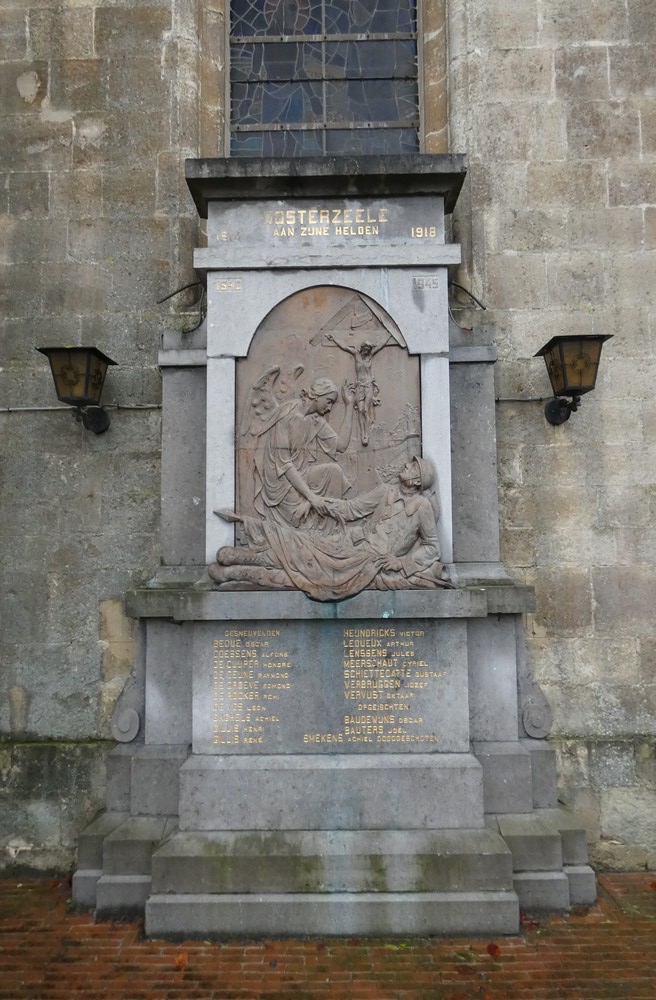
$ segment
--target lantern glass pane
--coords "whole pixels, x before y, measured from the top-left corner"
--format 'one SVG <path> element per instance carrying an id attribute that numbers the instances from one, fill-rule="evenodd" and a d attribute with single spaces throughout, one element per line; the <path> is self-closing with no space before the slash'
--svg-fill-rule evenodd
<path id="1" fill-rule="evenodd" d="M 565 369 L 565 387 L 563 391 L 571 395 L 579 395 L 592 390 L 595 385 L 601 347 L 600 342 L 593 340 L 577 339 L 563 342 L 562 347 L 563 358 Z"/>
<path id="2" fill-rule="evenodd" d="M 565 380 L 563 366 L 560 352 L 558 344 L 554 344 L 544 355 L 545 362 L 554 394 L 557 395 L 565 391 Z"/>

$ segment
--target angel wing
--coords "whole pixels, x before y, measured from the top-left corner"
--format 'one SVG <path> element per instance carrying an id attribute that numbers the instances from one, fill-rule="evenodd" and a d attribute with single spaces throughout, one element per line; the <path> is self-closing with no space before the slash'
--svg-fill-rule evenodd
<path id="1" fill-rule="evenodd" d="M 262 429 L 260 425 L 268 422 L 279 408 L 280 404 L 275 394 L 274 389 L 281 370 L 279 366 L 275 366 L 268 369 L 250 388 L 240 424 L 240 433 L 242 437 L 248 434 L 256 434 Z"/>

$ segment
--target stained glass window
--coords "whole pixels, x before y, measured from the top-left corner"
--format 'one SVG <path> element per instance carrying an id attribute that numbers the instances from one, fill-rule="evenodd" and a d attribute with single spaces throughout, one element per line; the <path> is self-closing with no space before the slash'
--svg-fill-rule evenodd
<path id="1" fill-rule="evenodd" d="M 419 128 L 416 0 L 231 0 L 230 55 L 231 154 L 237 156 L 277 156 L 416 152 Z"/>

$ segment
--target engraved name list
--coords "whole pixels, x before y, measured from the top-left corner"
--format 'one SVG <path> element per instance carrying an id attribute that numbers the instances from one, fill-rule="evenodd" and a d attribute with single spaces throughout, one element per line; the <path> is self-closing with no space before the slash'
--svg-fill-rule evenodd
<path id="1" fill-rule="evenodd" d="M 409 622 L 388 626 L 351 625 L 329 622 L 322 623 L 319 639 L 307 626 L 297 622 L 270 628 L 225 628 L 211 638 L 211 748 L 205 752 L 246 754 L 250 753 L 435 751 L 441 748 L 444 713 L 444 685 L 448 686 L 449 666 L 441 656 L 438 662 L 435 624 Z"/>

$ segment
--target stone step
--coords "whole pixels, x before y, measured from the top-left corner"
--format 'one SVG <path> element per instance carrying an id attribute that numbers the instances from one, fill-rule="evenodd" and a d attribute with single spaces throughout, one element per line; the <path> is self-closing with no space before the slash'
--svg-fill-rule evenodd
<path id="1" fill-rule="evenodd" d="M 72 878 L 72 903 L 75 908 L 86 909 L 95 909 L 97 900 L 97 884 L 103 873 L 101 869 L 77 869 Z"/>
<path id="2" fill-rule="evenodd" d="M 445 831 L 303 831 L 196 833 L 177 833 L 155 852 L 152 862 L 153 892 L 186 894 L 237 893 L 436 892 L 498 891 L 512 889 L 512 859 L 510 851 L 498 834 L 489 829 Z"/>
<path id="3" fill-rule="evenodd" d="M 561 870 L 565 866 L 587 866 L 587 839 L 586 832 L 579 822 L 565 807 L 536 809 L 532 814 L 502 815 L 494 817 L 495 825 L 512 851 L 514 872 Z"/>
<path id="4" fill-rule="evenodd" d="M 563 871 L 552 871 L 534 872 L 518 872 L 514 877 L 514 886 L 522 909 L 531 912 L 563 912 L 568 910 L 571 904 L 568 877 Z"/>
<path id="5" fill-rule="evenodd" d="M 586 831 L 581 825 L 580 821 L 568 810 L 562 806 L 554 808 L 536 810 L 536 815 L 552 825 L 560 833 L 563 853 L 563 864 L 573 866 L 586 865 L 588 861 L 587 836 Z"/>
<path id="6" fill-rule="evenodd" d="M 129 817 L 105 838 L 103 852 L 103 870 L 106 876 L 150 876 L 152 854 L 156 847 L 178 828 L 175 820 L 165 817 Z"/>
<path id="7" fill-rule="evenodd" d="M 570 905 L 593 905 L 597 898 L 597 890 L 596 877 L 592 868 L 586 864 L 576 866 L 565 866 L 564 872 L 569 882 L 569 889 Z"/>
<path id="8" fill-rule="evenodd" d="M 78 868 L 83 870 L 90 869 L 102 869 L 103 863 L 103 847 L 105 839 L 129 818 L 129 814 L 125 812 L 103 811 L 95 817 L 93 821 L 85 828 L 80 836 L 78 844 Z"/>
<path id="9" fill-rule="evenodd" d="M 149 875 L 108 875 L 104 874 L 98 881 L 96 889 L 96 907 L 95 914 L 98 919 L 111 919 L 139 917 L 143 915 L 146 903 L 151 891 L 151 879 Z"/>
<path id="10" fill-rule="evenodd" d="M 235 894 L 218 895 L 201 893 L 181 895 L 152 894 L 146 903 L 145 930 L 149 937 L 178 939 L 241 936 L 331 936 L 362 935 L 383 937 L 440 935 L 444 936 L 517 934 L 519 930 L 519 901 L 514 891 L 498 892 L 357 893 Z"/>
<path id="11" fill-rule="evenodd" d="M 540 872 L 551 871 L 562 872 L 563 856 L 560 832 L 548 818 L 535 814 L 501 815 L 496 817 L 499 831 L 512 853 L 513 861 L 514 872 Z"/>

